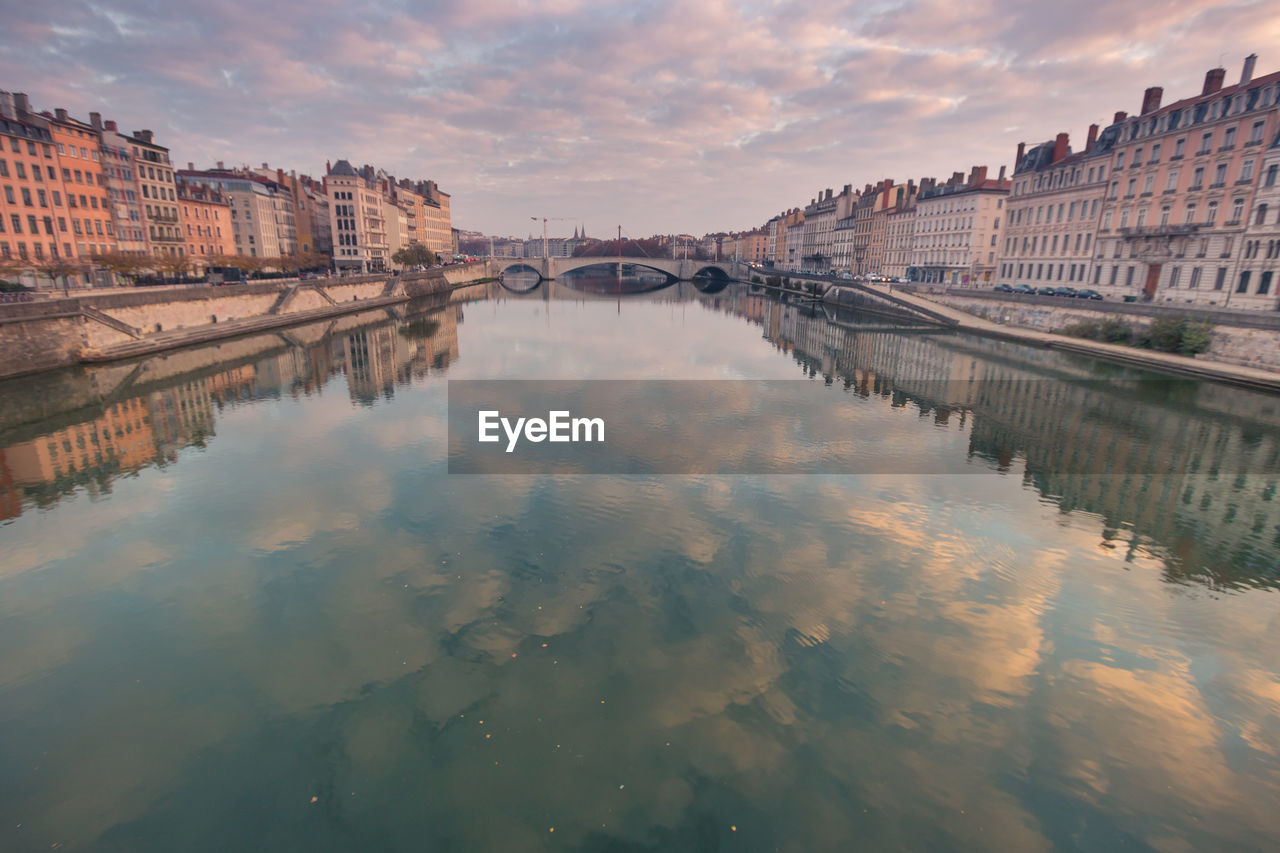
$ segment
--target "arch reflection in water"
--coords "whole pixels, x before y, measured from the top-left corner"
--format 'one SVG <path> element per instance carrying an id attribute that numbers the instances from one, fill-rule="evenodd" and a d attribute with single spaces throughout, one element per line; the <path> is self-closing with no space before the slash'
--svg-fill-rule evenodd
<path id="1" fill-rule="evenodd" d="M 499 277 L 499 282 L 503 288 L 514 293 L 530 293 L 536 290 L 542 282 L 541 274 L 533 267 L 529 265 L 521 264 L 509 268 L 501 273 Z"/>
<path id="2" fill-rule="evenodd" d="M 579 292 L 609 295 L 649 293 L 667 288 L 676 282 L 676 278 L 664 272 L 639 263 L 623 262 L 619 273 L 618 264 L 595 264 L 566 272 L 557 278 L 557 282 Z"/>
<path id="3" fill-rule="evenodd" d="M 705 267 L 695 274 L 693 281 L 698 291 L 707 294 L 714 294 L 723 291 L 731 281 L 728 275 L 719 267 Z"/>

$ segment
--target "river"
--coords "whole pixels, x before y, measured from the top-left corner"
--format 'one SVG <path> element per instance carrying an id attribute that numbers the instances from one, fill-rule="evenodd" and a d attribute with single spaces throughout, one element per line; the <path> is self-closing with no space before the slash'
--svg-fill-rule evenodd
<path id="1" fill-rule="evenodd" d="M 324 850 L 1263 850 L 1280 846 L 1280 398 L 1241 389 L 1166 377 L 1020 345 L 827 310 L 742 286 L 609 289 L 606 282 L 478 286 L 426 301 L 130 362 L 42 374 L 0 386 L 0 849 L 129 851 Z M 804 384 L 806 442 L 858 436 L 838 451 L 849 464 L 823 474 L 449 474 L 448 382 L 476 379 L 787 381 Z M 695 398 L 665 414 L 685 424 L 708 416 Z M 748 450 L 727 439 L 706 446 L 726 464 Z M 764 427 L 756 444 L 794 447 L 786 432 Z"/>

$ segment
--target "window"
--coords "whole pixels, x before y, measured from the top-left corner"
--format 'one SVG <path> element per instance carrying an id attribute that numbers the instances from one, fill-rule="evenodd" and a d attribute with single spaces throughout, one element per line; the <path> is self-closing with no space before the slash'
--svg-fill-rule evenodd
<path id="1" fill-rule="evenodd" d="M 1220 291 L 1224 289 L 1228 269 L 1225 267 L 1221 267 L 1217 269 L 1213 290 Z"/>
<path id="2" fill-rule="evenodd" d="M 1280 164 L 1273 164 L 1267 169 L 1265 185 L 1268 187 L 1275 187 L 1278 176 L 1280 178 Z M 3 167 L 3 160 L 0 160 L 0 167 Z M 1 168 L 0 174 L 4 174 Z"/>
<path id="3" fill-rule="evenodd" d="M 1268 204 L 1260 204 L 1257 209 L 1255 219 L 1255 224 L 1260 226 L 1265 224 L 1266 217 L 1268 210 Z"/>
<path id="4" fill-rule="evenodd" d="M 1176 190 L 1179 177 L 1179 171 L 1175 169 L 1169 171 L 1165 191 L 1168 192 L 1172 192 Z"/>
<path id="5" fill-rule="evenodd" d="M 1257 295 L 1265 295 L 1269 293 L 1273 274 L 1273 271 L 1268 270 L 1261 273 L 1257 290 Z"/>
<path id="6" fill-rule="evenodd" d="M 1117 154 L 1116 163 L 1116 168 L 1120 169 L 1124 167 L 1125 156 L 1125 152 L 1122 151 Z"/>
<path id="7" fill-rule="evenodd" d="M 1201 268 L 1197 267 L 1191 270 L 1188 286 L 1189 289 L 1194 289 L 1198 288 L 1201 275 Z"/>
<path id="8" fill-rule="evenodd" d="M 1215 172 L 1214 181 L 1212 186 L 1219 187 L 1225 184 L 1228 165 L 1224 163 L 1218 165 Z"/>
<path id="9" fill-rule="evenodd" d="M 1216 224 L 1218 205 L 1218 201 L 1210 201 L 1207 207 L 1206 225 L 1212 226 Z"/>
<path id="10" fill-rule="evenodd" d="M 1252 126 L 1248 144 L 1257 144 L 1262 142 L 1265 123 L 1265 121 L 1256 121 Z"/>
<path id="11" fill-rule="evenodd" d="M 1251 271 L 1242 271 L 1240 275 L 1235 293 L 1247 293 L 1251 275 Z"/>
<path id="12" fill-rule="evenodd" d="M 1173 156 L 1179 158 L 1184 156 L 1186 138 L 1181 138 L 1175 141 L 1175 148 Z"/>
<path id="13" fill-rule="evenodd" d="M 1234 145 L 1236 134 L 1236 127 L 1230 127 L 1225 130 L 1224 135 L 1222 150 L 1230 149 L 1234 147 Z"/>
<path id="14" fill-rule="evenodd" d="M 1201 146 L 1197 154 L 1201 155 L 1207 154 L 1211 151 L 1213 132 L 1211 131 L 1203 134 Z"/>
<path id="15" fill-rule="evenodd" d="M 1160 156 L 1161 145 L 1157 143 L 1152 146 L 1151 155 L 1148 163 L 1154 164 L 1159 162 Z"/>
<path id="16" fill-rule="evenodd" d="M 1147 175 L 1144 182 L 1143 189 L 1143 193 L 1146 195 L 1150 195 L 1153 191 L 1154 179 L 1155 175 Z"/>
<path id="17" fill-rule="evenodd" d="M 1255 164 L 1255 160 L 1247 160 L 1242 163 L 1240 182 L 1246 182 L 1251 181 Z"/>

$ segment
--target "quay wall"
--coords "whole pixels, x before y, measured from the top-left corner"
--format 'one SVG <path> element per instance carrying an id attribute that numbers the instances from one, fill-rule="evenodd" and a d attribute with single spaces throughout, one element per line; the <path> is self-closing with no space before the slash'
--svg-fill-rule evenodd
<path id="1" fill-rule="evenodd" d="M 1045 297 L 1021 297 L 997 298 L 985 295 L 963 295 L 952 292 L 929 294 L 931 300 L 1002 325 L 1053 333 L 1075 323 L 1113 319 L 1127 324 L 1137 332 L 1147 329 L 1154 320 L 1163 316 L 1184 316 L 1213 323 L 1212 343 L 1201 359 L 1280 372 L 1280 317 L 1241 312 L 1226 312 L 1183 310 L 1171 307 L 1085 301 Z"/>
<path id="2" fill-rule="evenodd" d="M 187 339 L 195 343 L 308 321 L 319 316 L 339 315 L 403 302 L 422 296 L 451 291 L 454 287 L 489 275 L 489 264 L 481 262 L 398 276 L 370 275 L 334 279 L 270 281 L 228 286 L 129 288 L 91 291 L 83 294 L 24 303 L 0 304 L 0 378 L 19 376 L 74 364 L 93 356 L 96 361 L 118 349 L 130 356 L 182 346 Z"/>

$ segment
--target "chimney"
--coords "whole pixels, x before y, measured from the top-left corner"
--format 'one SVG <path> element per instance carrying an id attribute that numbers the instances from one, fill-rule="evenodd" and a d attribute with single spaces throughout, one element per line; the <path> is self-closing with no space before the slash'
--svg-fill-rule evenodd
<path id="1" fill-rule="evenodd" d="M 153 131 L 147 129 L 135 132 L 135 135 L 147 143 L 152 143 L 153 139 Z"/>
<path id="2" fill-rule="evenodd" d="M 224 170 L 224 161 L 216 161 L 216 168 L 220 170 Z"/>
<path id="3" fill-rule="evenodd" d="M 1240 83 L 1239 85 L 1244 86 L 1251 82 L 1253 76 L 1257 58 L 1256 54 L 1250 54 L 1244 61 Z"/>
<path id="4" fill-rule="evenodd" d="M 1021 142 L 1018 144 L 1015 162 L 1015 170 L 1021 162 L 1024 156 L 1026 142 Z"/>
<path id="5" fill-rule="evenodd" d="M 108 120 L 104 122 L 104 126 L 107 131 L 114 132 L 118 132 L 118 128 L 117 123 L 113 120 Z"/>
<path id="6" fill-rule="evenodd" d="M 1090 124 L 1085 151 L 1087 152 L 1091 151 L 1096 143 L 1098 134 L 1100 127 L 1096 124 Z"/>
<path id="7" fill-rule="evenodd" d="M 1118 123 L 1123 122 L 1127 117 L 1127 113 L 1124 111 L 1117 111 L 1114 115 L 1113 119 L 1113 123 Z"/>
<path id="8" fill-rule="evenodd" d="M 1215 93 L 1223 87 L 1225 76 L 1225 69 L 1221 68 L 1215 68 L 1209 70 L 1206 74 L 1202 92 L 1202 96 L 1210 95 Z"/>
<path id="9" fill-rule="evenodd" d="M 194 163 L 190 161 L 187 163 L 188 171 L 194 171 Z"/>
<path id="10" fill-rule="evenodd" d="M 1150 87 L 1145 90 L 1141 108 L 1141 115 L 1145 115 L 1158 109 L 1161 103 L 1163 91 L 1162 87 Z"/>
<path id="11" fill-rule="evenodd" d="M 277 182 L 283 185 L 285 183 L 284 178 L 284 173 L 282 168 L 277 168 Z"/>
<path id="12" fill-rule="evenodd" d="M 15 110 L 20 117 L 23 113 L 30 113 L 30 103 L 26 93 L 13 93 L 13 102 Z"/>
<path id="13" fill-rule="evenodd" d="M 998 175 L 998 183 L 1003 183 L 1005 179 L 1006 173 L 1006 166 L 1002 165 L 1000 168 Z"/>
<path id="14" fill-rule="evenodd" d="M 1053 152 L 1052 163 L 1056 163 L 1063 159 L 1067 154 L 1068 148 L 1069 134 L 1064 132 L 1058 134 L 1055 140 Z"/>
<path id="15" fill-rule="evenodd" d="M 68 118 L 68 111 L 64 108 L 55 108 L 55 114 L 56 120 L 60 122 L 66 122 Z"/>
<path id="16" fill-rule="evenodd" d="M 830 200 L 833 195 L 833 190 L 830 188 L 826 188 L 826 200 Z"/>
<path id="17" fill-rule="evenodd" d="M 90 112 L 89 117 L 91 126 L 95 128 L 95 130 L 101 131 L 103 127 L 100 113 L 96 112 Z"/>

